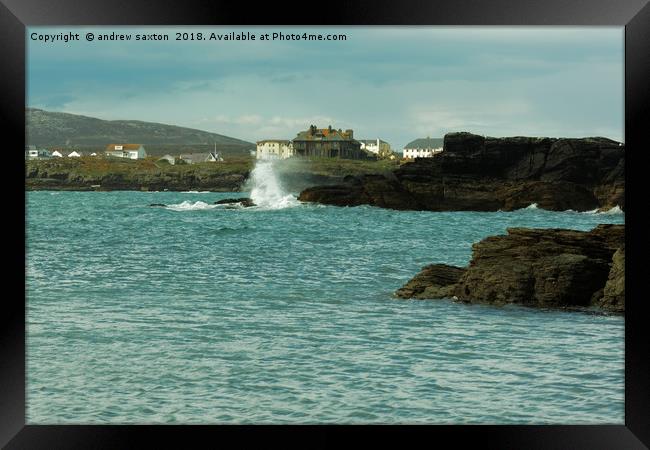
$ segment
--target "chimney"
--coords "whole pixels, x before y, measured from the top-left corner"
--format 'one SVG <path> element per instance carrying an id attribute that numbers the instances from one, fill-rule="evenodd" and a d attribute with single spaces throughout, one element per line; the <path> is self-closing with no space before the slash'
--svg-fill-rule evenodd
<path id="1" fill-rule="evenodd" d="M 353 139 L 353 130 L 351 129 L 347 129 L 345 133 L 347 134 L 350 139 Z"/>

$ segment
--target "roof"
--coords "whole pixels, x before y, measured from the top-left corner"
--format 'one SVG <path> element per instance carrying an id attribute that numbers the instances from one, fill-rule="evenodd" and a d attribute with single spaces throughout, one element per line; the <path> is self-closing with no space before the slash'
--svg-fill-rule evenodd
<path id="1" fill-rule="evenodd" d="M 115 148 L 115 146 L 122 146 L 122 150 L 137 150 L 143 145 L 139 144 L 110 144 L 106 147 L 106 151 L 115 151 L 120 151 L 119 149 L 117 150 Z"/>
<path id="2" fill-rule="evenodd" d="M 443 138 L 432 138 L 426 137 L 428 138 L 424 138 L 416 139 L 405 145 L 404 149 L 411 149 L 415 148 L 420 149 L 429 149 L 442 148 L 444 140 Z"/>
<path id="3" fill-rule="evenodd" d="M 378 139 L 357 139 L 358 141 L 363 143 L 366 144 L 376 144 L 377 140 Z M 379 139 L 380 143 L 388 144 L 386 141 Z"/>
<path id="4" fill-rule="evenodd" d="M 331 128 L 318 129 L 313 127 L 314 133 L 310 133 L 310 129 L 303 131 L 299 132 L 296 137 L 293 141 L 355 141 L 350 135 L 347 131 L 338 130 Z"/>
<path id="5" fill-rule="evenodd" d="M 267 142 L 274 143 L 278 143 L 287 144 L 291 142 L 290 140 L 274 139 L 266 139 L 255 142 L 258 144 L 262 144 Z"/>
<path id="6" fill-rule="evenodd" d="M 178 157 L 183 160 L 188 160 L 196 162 L 201 162 L 208 161 L 211 155 L 217 159 L 218 154 L 215 154 L 214 152 L 211 152 L 207 153 L 200 153 L 182 154 Z"/>

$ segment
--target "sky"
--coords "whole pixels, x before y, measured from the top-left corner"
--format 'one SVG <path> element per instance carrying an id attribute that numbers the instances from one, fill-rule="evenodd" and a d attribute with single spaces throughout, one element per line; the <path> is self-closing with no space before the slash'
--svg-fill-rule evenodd
<path id="1" fill-rule="evenodd" d="M 293 139 L 298 132 L 313 125 L 354 130 L 355 139 L 384 139 L 398 151 L 415 138 L 440 137 L 449 132 L 466 131 L 489 136 L 607 137 L 624 142 L 624 27 L 382 27 L 182 27 L 29 27 L 27 31 L 27 106 L 106 119 L 142 120 L 195 128 L 254 142 L 263 139 Z M 98 35 L 113 32 L 131 34 L 167 33 L 170 41 L 86 41 L 88 31 Z M 247 32 L 259 37 L 254 41 L 176 41 L 176 32 L 202 32 L 205 36 Z M 258 40 L 261 34 L 277 32 L 288 34 L 346 34 L 347 40 L 328 41 Z M 81 40 L 47 42 L 30 37 L 78 32 Z"/>

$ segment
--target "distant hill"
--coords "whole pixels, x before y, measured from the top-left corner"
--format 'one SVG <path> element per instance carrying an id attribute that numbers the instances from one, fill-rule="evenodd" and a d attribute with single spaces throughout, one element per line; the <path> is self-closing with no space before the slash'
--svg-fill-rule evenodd
<path id="1" fill-rule="evenodd" d="M 100 150 L 110 143 L 134 143 L 143 144 L 149 155 L 175 154 L 189 152 L 199 152 L 214 149 L 215 143 L 219 152 L 232 155 L 248 155 L 250 150 L 256 149 L 253 143 L 214 133 L 171 125 L 133 120 L 106 120 L 74 114 L 47 111 L 34 108 L 26 108 L 26 144 L 47 148 L 73 148 L 83 150 Z"/>

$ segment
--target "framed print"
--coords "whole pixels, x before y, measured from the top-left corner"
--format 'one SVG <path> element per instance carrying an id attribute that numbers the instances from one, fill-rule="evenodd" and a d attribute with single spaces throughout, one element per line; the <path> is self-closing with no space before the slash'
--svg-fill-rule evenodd
<path id="1" fill-rule="evenodd" d="M 628 182 L 638 179 L 648 113 L 649 7 L 645 1 L 537 4 L 533 2 L 371 3 L 308 5 L 288 13 L 276 7 L 194 2 L 83 3 L 2 0 L 0 29 L 4 57 L 2 115 L 10 137 L 5 186 L 10 214 L 8 236 L 24 234 L 6 268 L 13 289 L 3 321 L 2 444 L 10 448 L 138 447 L 190 438 L 284 439 L 286 432 L 331 443 L 354 432 L 385 442 L 403 442 L 405 438 L 449 438 L 461 444 L 480 443 L 491 448 L 645 448 L 648 444 L 648 362 L 641 287 L 642 229 L 640 190 Z"/>

